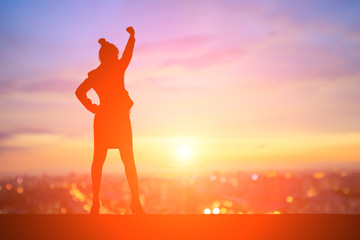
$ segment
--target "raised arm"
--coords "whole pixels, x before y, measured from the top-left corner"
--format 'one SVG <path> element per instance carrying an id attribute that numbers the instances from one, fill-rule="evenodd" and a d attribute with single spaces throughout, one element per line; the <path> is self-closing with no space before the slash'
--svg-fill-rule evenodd
<path id="1" fill-rule="evenodd" d="M 133 28 L 134 27 L 128 27 L 126 30 L 130 35 L 126 46 L 124 52 L 123 52 L 121 60 L 124 64 L 126 68 L 129 64 L 131 60 L 133 53 L 134 46 L 135 42 L 135 32 Z"/>
<path id="2" fill-rule="evenodd" d="M 80 102 L 83 104 L 86 109 L 93 113 L 95 113 L 98 106 L 97 105 L 92 103 L 91 98 L 90 100 L 87 96 L 87 92 L 92 88 L 91 85 L 89 77 L 80 84 L 75 93 Z"/>

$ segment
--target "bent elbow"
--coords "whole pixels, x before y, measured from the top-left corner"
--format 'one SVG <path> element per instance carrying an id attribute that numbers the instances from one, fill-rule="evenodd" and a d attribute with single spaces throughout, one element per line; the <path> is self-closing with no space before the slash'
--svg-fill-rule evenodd
<path id="1" fill-rule="evenodd" d="M 78 99 L 79 97 L 79 89 L 76 89 L 75 94 Z"/>
<path id="2" fill-rule="evenodd" d="M 75 94 L 78 99 L 81 99 L 82 92 L 80 88 L 80 87 L 76 89 Z"/>

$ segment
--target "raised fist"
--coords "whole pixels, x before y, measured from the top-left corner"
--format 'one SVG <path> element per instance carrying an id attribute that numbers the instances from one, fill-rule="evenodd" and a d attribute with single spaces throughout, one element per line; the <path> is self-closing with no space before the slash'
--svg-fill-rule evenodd
<path id="1" fill-rule="evenodd" d="M 135 31 L 132 26 L 130 26 L 126 28 L 126 31 L 130 34 L 132 35 L 135 34 Z"/>

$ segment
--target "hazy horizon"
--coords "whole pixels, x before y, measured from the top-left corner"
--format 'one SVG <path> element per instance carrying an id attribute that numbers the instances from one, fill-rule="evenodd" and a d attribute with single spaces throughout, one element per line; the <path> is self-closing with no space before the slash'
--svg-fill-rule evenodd
<path id="1" fill-rule="evenodd" d="M 225 169 L 223 165 L 213 166 L 204 169 L 164 168 L 158 168 L 146 169 L 146 166 L 139 164 L 138 169 L 139 177 L 170 176 L 178 177 L 176 176 L 201 175 L 210 175 L 217 172 L 228 174 L 239 172 L 250 173 L 265 173 L 271 171 L 271 172 L 275 171 L 279 174 L 302 172 L 317 172 L 321 171 L 326 172 L 355 171 L 360 171 L 360 162 L 337 163 L 329 162 L 318 162 L 310 165 L 308 164 L 285 164 L 260 166 L 255 164 L 240 165 L 236 167 L 232 166 Z M 74 169 L 39 169 L 32 171 L 8 171 L 4 172 L 0 170 L 0 177 L 19 176 L 27 175 L 32 176 L 46 175 L 55 176 L 62 176 L 71 174 L 88 175 L 90 176 L 90 166 Z M 116 160 L 107 160 L 104 166 L 103 173 L 106 175 L 119 175 L 125 177 L 125 174 L 122 162 L 121 162 L 120 158 Z"/>

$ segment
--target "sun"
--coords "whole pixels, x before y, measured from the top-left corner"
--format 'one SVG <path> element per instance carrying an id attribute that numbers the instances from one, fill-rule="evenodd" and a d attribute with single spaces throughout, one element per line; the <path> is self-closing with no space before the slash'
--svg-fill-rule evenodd
<path id="1" fill-rule="evenodd" d="M 189 160 L 191 158 L 192 152 L 190 147 L 186 145 L 180 145 L 182 146 L 178 146 L 177 153 L 177 155 L 180 160 Z"/>

